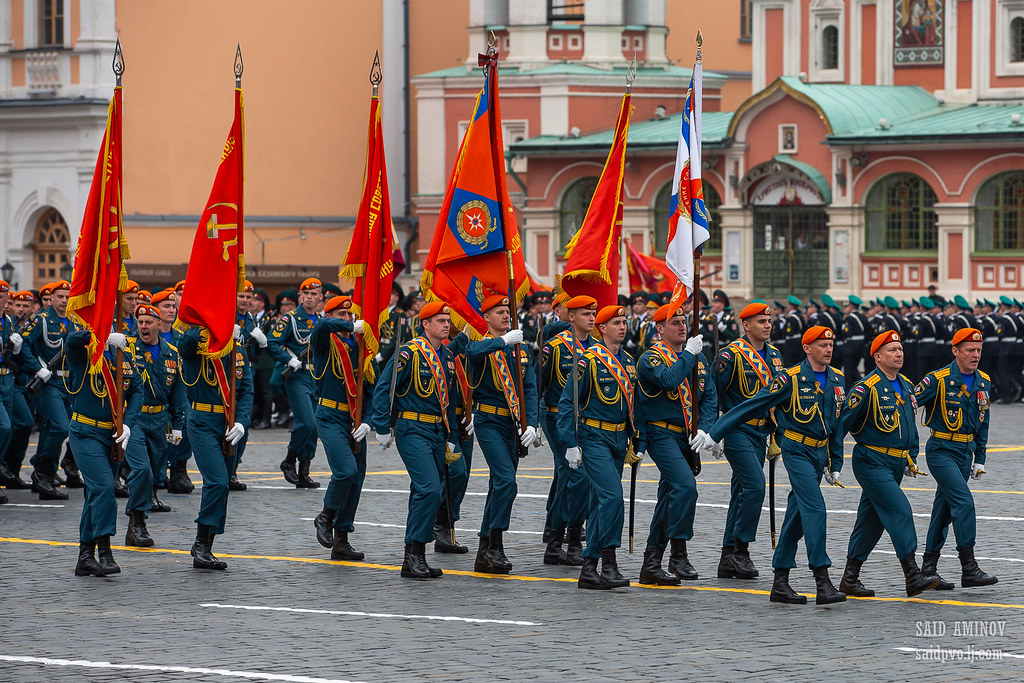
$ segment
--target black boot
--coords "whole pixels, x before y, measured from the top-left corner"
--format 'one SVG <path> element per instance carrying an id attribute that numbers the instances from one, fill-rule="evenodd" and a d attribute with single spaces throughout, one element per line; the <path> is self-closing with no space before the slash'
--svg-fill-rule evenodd
<path id="1" fill-rule="evenodd" d="M 219 560 L 212 554 L 212 547 L 215 535 L 211 531 L 211 527 L 207 525 L 197 524 L 197 535 L 190 552 L 193 558 L 193 568 L 206 569 L 223 570 L 227 568 L 227 563 Z"/>
<path id="2" fill-rule="evenodd" d="M 512 564 L 504 553 L 502 537 L 502 531 L 491 529 L 489 536 L 489 544 L 487 549 L 484 554 L 484 560 L 487 566 L 486 573 L 503 574 L 508 574 L 512 568 Z"/>
<path id="3" fill-rule="evenodd" d="M 169 505 L 161 501 L 158 497 L 158 487 L 154 486 L 152 490 L 151 499 L 151 505 L 150 512 L 169 512 L 173 510 Z"/>
<path id="4" fill-rule="evenodd" d="M 326 548 L 332 548 L 335 542 L 334 527 L 334 522 L 336 515 L 336 511 L 328 508 L 325 506 L 319 514 L 314 518 L 313 523 L 316 533 L 316 538 L 319 544 Z"/>
<path id="5" fill-rule="evenodd" d="M 34 470 L 31 476 L 32 482 L 32 490 L 39 494 L 40 500 L 67 500 L 69 496 L 66 492 L 62 491 L 55 486 L 52 475 L 41 474 L 38 470 Z"/>
<path id="6" fill-rule="evenodd" d="M 104 575 L 119 574 L 121 570 L 114 560 L 111 549 L 109 536 L 103 536 L 96 539 L 97 558 Z"/>
<path id="7" fill-rule="evenodd" d="M 668 571 L 683 580 L 694 580 L 698 579 L 698 573 L 689 562 L 686 547 L 686 541 L 681 539 L 671 539 L 671 550 Z"/>
<path id="8" fill-rule="evenodd" d="M 937 576 L 924 574 L 918 567 L 914 553 L 910 553 L 905 558 L 900 558 L 900 562 L 905 576 L 906 592 L 908 597 L 913 597 L 920 594 L 926 590 L 933 589 L 938 585 L 940 580 Z"/>
<path id="9" fill-rule="evenodd" d="M 86 543 L 84 542 L 80 543 L 80 550 L 77 564 L 75 568 L 75 576 L 93 576 L 100 577 L 105 576 L 102 568 L 95 558 L 95 553 L 96 543 L 94 541 Z"/>
<path id="10" fill-rule="evenodd" d="M 287 452 L 286 457 L 280 464 L 280 468 L 284 474 L 284 477 L 287 482 L 293 485 L 297 485 L 299 481 L 299 477 L 296 471 L 297 454 L 293 451 L 289 449 Z"/>
<path id="11" fill-rule="evenodd" d="M 565 565 L 572 566 L 570 562 L 569 557 L 562 547 L 565 534 L 565 529 L 548 529 L 548 538 L 543 560 L 544 564 L 553 565 Z"/>
<path id="12" fill-rule="evenodd" d="M 0 504 L 5 504 L 9 502 L 9 498 L 4 491 L 0 490 Z"/>
<path id="13" fill-rule="evenodd" d="M 816 585 L 816 604 L 821 605 L 843 602 L 847 599 L 845 594 L 837 590 L 831 581 L 827 567 L 812 568 L 812 572 L 814 576 Z"/>
<path id="14" fill-rule="evenodd" d="M 720 560 L 717 571 L 717 578 L 736 578 L 736 571 L 733 562 L 733 557 L 734 547 L 730 546 L 723 546 L 721 552 Z"/>
<path id="15" fill-rule="evenodd" d="M 69 445 L 67 445 L 64 457 L 59 464 L 63 469 L 66 475 L 66 488 L 84 488 L 84 482 L 78 469 Z"/>
<path id="16" fill-rule="evenodd" d="M 311 479 L 309 475 L 311 461 L 304 461 L 299 463 L 298 470 L 298 480 L 295 484 L 296 488 L 308 488 L 312 489 L 320 487 L 320 483 Z"/>
<path id="17" fill-rule="evenodd" d="M 478 573 L 490 573 L 490 569 L 485 557 L 485 555 L 489 547 L 489 538 L 486 536 L 480 536 L 479 539 L 478 551 L 476 557 L 474 565 L 474 571 Z"/>
<path id="18" fill-rule="evenodd" d="M 747 580 L 755 578 L 759 575 L 758 571 L 754 566 L 750 557 L 747 542 L 735 541 L 732 562 L 735 574 L 735 578 Z"/>
<path id="19" fill-rule="evenodd" d="M 436 515 L 433 529 L 434 541 L 434 552 L 439 553 L 462 554 L 468 553 L 469 549 L 467 546 L 459 544 L 452 536 L 452 529 L 453 525 L 450 523 L 447 509 L 445 505 L 441 505 Z"/>
<path id="20" fill-rule="evenodd" d="M 9 489 L 30 489 L 32 484 L 20 478 L 20 464 L 4 462 L 0 464 L 0 484 Z"/>
<path id="21" fill-rule="evenodd" d="M 238 462 L 236 457 L 229 475 L 229 491 L 244 491 L 247 489 L 247 485 L 239 481 L 237 474 Z"/>
<path id="22" fill-rule="evenodd" d="M 124 499 L 129 497 L 130 491 L 128 486 L 120 472 L 114 476 L 114 493 L 116 498 Z"/>
<path id="23" fill-rule="evenodd" d="M 648 546 L 645 551 L 642 565 L 640 570 L 639 579 L 639 583 L 645 585 L 656 585 L 667 586 L 678 585 L 681 579 L 666 572 L 661 567 L 664 549 L 651 546 Z"/>
<path id="24" fill-rule="evenodd" d="M 146 547 L 151 547 L 155 544 L 153 538 L 149 535 L 145 520 L 145 512 L 137 510 L 129 512 L 130 521 L 126 531 L 125 542 L 125 546 Z"/>
<path id="25" fill-rule="evenodd" d="M 601 580 L 608 585 L 609 588 L 621 588 L 628 587 L 631 583 L 619 572 L 617 564 L 615 547 L 610 548 L 606 548 L 601 551 Z"/>
<path id="26" fill-rule="evenodd" d="M 598 573 L 597 569 L 598 561 L 596 558 L 582 558 L 581 572 L 578 581 L 578 588 L 585 589 L 606 590 L 612 587 L 604 581 L 602 575 Z"/>
<path id="27" fill-rule="evenodd" d="M 806 596 L 798 594 L 793 590 L 789 583 L 790 568 L 776 568 L 774 571 L 774 579 L 770 595 L 770 602 L 775 602 L 789 604 L 806 604 L 807 600 Z"/>
<path id="28" fill-rule="evenodd" d="M 568 566 L 583 566 L 583 560 L 581 556 L 583 549 L 583 542 L 582 537 L 583 531 L 582 527 L 575 527 L 571 526 L 567 528 L 566 544 L 567 542 L 566 553 Z"/>
<path id="29" fill-rule="evenodd" d="M 348 540 L 348 532 L 338 529 L 333 529 L 333 544 L 331 548 L 331 560 L 358 561 L 362 561 L 365 556 L 363 552 L 356 551 L 351 545 Z"/>
<path id="30" fill-rule="evenodd" d="M 953 583 L 944 580 L 937 572 L 937 563 L 940 556 L 940 551 L 935 551 L 931 552 L 925 552 L 923 555 L 921 570 L 924 574 L 938 577 L 940 581 L 934 590 L 953 590 L 955 587 Z"/>
<path id="31" fill-rule="evenodd" d="M 875 597 L 875 592 L 866 588 L 859 579 L 859 575 L 863 562 L 852 558 L 848 557 L 839 588 L 840 591 L 849 596 L 862 597 Z"/>
<path id="32" fill-rule="evenodd" d="M 975 559 L 973 547 L 958 550 L 958 552 L 962 567 L 962 586 L 966 588 L 971 587 L 978 587 L 992 585 L 998 582 L 997 577 L 986 573 L 980 569 Z"/>
<path id="33" fill-rule="evenodd" d="M 425 559 L 425 553 L 420 551 L 424 547 L 422 543 L 406 544 L 402 568 L 401 569 L 401 576 L 405 578 L 424 579 L 428 579 L 432 577 L 430 569 L 427 565 Z"/>
<path id="34" fill-rule="evenodd" d="M 195 488 L 188 475 L 187 470 L 187 461 L 180 461 L 175 463 L 171 468 L 171 475 L 168 479 L 167 486 L 167 492 L 174 494 L 190 494 Z"/>
<path id="35" fill-rule="evenodd" d="M 551 534 L 555 530 L 545 525 L 542 538 L 542 542 L 546 544 L 550 541 Z"/>

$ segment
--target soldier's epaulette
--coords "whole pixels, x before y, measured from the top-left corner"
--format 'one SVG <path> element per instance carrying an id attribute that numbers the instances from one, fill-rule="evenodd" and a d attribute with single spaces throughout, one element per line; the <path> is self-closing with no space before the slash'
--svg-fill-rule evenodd
<path id="1" fill-rule="evenodd" d="M 912 386 L 915 384 L 909 380 L 906 376 L 901 373 L 899 373 L 899 377 L 900 377 Z"/>
<path id="2" fill-rule="evenodd" d="M 177 347 L 169 342 L 166 342 L 169 348 L 176 353 L 178 353 L 178 351 Z"/>
<path id="3" fill-rule="evenodd" d="M 986 373 L 983 371 L 979 370 L 977 371 L 982 378 L 987 381 L 991 381 L 991 380 L 990 376 Z"/>
<path id="4" fill-rule="evenodd" d="M 795 376 L 799 373 L 800 369 L 800 365 L 792 367 L 786 370 L 789 376 Z"/>
<path id="5" fill-rule="evenodd" d="M 844 376 L 843 370 L 836 368 L 833 367 L 832 370 L 838 375 L 842 377 Z"/>
<path id="6" fill-rule="evenodd" d="M 779 349 L 775 346 L 773 344 L 765 342 L 768 347 L 769 348 L 776 351 L 777 352 L 779 352 Z"/>
<path id="7" fill-rule="evenodd" d="M 942 379 L 948 376 L 950 371 L 951 370 L 947 367 L 937 370 L 932 373 L 937 379 Z"/>
<path id="8" fill-rule="evenodd" d="M 873 375 L 863 380 L 863 384 L 869 387 L 873 387 L 879 380 L 879 375 Z"/>

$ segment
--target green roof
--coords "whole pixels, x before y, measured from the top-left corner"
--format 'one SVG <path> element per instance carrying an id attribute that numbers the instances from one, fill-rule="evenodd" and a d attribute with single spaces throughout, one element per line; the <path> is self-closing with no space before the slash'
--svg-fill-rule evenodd
<path id="1" fill-rule="evenodd" d="M 626 65 L 605 68 L 587 65 L 576 62 L 554 62 L 540 67 L 499 64 L 499 77 L 522 75 L 569 75 L 620 76 L 625 86 Z M 649 66 L 637 65 L 637 84 L 643 85 L 644 76 L 653 77 L 669 76 L 681 79 L 681 89 L 685 91 L 692 73 L 690 68 L 668 64 L 664 66 Z M 414 80 L 432 78 L 450 78 L 463 77 L 474 74 L 479 76 L 482 86 L 483 78 L 480 68 L 467 69 L 466 65 L 462 65 L 413 76 Z M 703 75 L 704 80 L 729 80 L 726 74 L 704 70 Z"/>
<path id="2" fill-rule="evenodd" d="M 889 127 L 883 130 L 876 121 L 874 125 L 839 136 L 830 136 L 829 141 L 841 144 L 850 144 L 856 142 L 902 144 L 919 141 L 961 141 L 966 138 L 983 138 L 990 141 L 1011 140 L 1019 144 L 1024 142 L 1024 104 L 989 103 L 985 104 L 959 105 L 942 104 L 917 116 L 899 120 L 888 119 Z M 1018 117 L 1015 124 L 1014 115 Z"/>
<path id="3" fill-rule="evenodd" d="M 786 154 L 778 154 L 773 157 L 774 160 L 787 165 L 799 171 L 808 177 L 816 186 L 819 190 L 823 198 L 825 204 L 831 204 L 832 198 L 830 183 L 820 171 L 812 165 L 798 160 Z"/>

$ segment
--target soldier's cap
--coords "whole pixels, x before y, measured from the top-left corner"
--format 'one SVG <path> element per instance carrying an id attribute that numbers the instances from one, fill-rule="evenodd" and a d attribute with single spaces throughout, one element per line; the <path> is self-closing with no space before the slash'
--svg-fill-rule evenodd
<path id="1" fill-rule="evenodd" d="M 617 304 L 624 307 L 629 305 L 629 300 L 625 295 L 619 294 L 617 297 Z"/>
<path id="2" fill-rule="evenodd" d="M 451 311 L 450 307 L 442 301 L 432 301 L 425 304 L 419 311 L 419 317 L 421 320 L 425 320 L 439 314 L 449 314 L 450 316 Z"/>
<path id="3" fill-rule="evenodd" d="M 993 301 L 992 301 L 986 298 L 984 301 L 985 305 L 995 309 L 996 305 Z"/>
<path id="4" fill-rule="evenodd" d="M 150 303 L 154 305 L 166 300 L 172 300 L 175 295 L 174 289 L 166 289 L 161 291 L 157 292 L 152 295 Z"/>
<path id="5" fill-rule="evenodd" d="M 1005 295 L 999 297 L 1000 303 L 1009 306 L 1015 305 L 1014 304 L 1013 300 L 1009 297 Z"/>
<path id="6" fill-rule="evenodd" d="M 673 292 L 667 290 L 659 293 L 659 299 L 663 304 L 668 302 L 672 299 Z"/>
<path id="7" fill-rule="evenodd" d="M 629 304 L 631 304 L 642 301 L 646 303 L 648 296 L 646 292 L 639 291 L 635 291 L 630 294 L 628 300 Z"/>
<path id="8" fill-rule="evenodd" d="M 160 311 L 150 304 L 142 303 L 135 308 L 134 314 L 136 318 L 143 316 L 151 316 L 157 319 L 160 319 Z"/>
<path id="9" fill-rule="evenodd" d="M 27 290 L 23 290 L 13 294 L 12 297 L 14 301 L 31 302 L 35 301 L 35 298 L 32 292 Z"/>
<path id="10" fill-rule="evenodd" d="M 1017 307 L 1021 307 L 1022 305 L 1020 301 L 1021 300 L 1014 299 L 1014 305 Z"/>
<path id="11" fill-rule="evenodd" d="M 979 298 L 980 299 L 976 299 L 976 303 L 975 306 L 980 308 L 984 306 L 985 304 L 983 300 Z"/>
<path id="12" fill-rule="evenodd" d="M 9 283 L 3 280 L 0 280 L 0 293 L 9 292 L 10 288 Z"/>
<path id="13" fill-rule="evenodd" d="M 730 303 L 727 295 L 724 291 L 720 289 L 713 290 L 712 296 L 713 300 L 722 302 L 725 306 L 729 306 Z"/>
<path id="14" fill-rule="evenodd" d="M 70 282 L 66 280 L 60 280 L 51 284 L 51 293 L 57 290 L 61 289 L 65 289 L 70 290 L 71 286 Z"/>
<path id="15" fill-rule="evenodd" d="M 394 281 L 393 281 L 391 286 L 391 290 L 392 294 L 396 294 L 400 299 L 405 295 L 399 283 Z"/>
<path id="16" fill-rule="evenodd" d="M 906 307 L 909 308 L 911 304 L 906 300 L 901 299 L 900 302 L 902 305 L 902 307 Z"/>
<path id="17" fill-rule="evenodd" d="M 139 290 L 138 297 L 140 302 L 147 303 L 151 303 L 152 299 L 152 293 L 147 290 Z"/>
<path id="18" fill-rule="evenodd" d="M 129 279 L 125 287 L 121 289 L 121 293 L 133 293 L 137 294 L 140 290 L 139 284 L 135 281 Z"/>
<path id="19" fill-rule="evenodd" d="M 707 294 L 702 288 L 698 290 L 699 297 L 702 303 L 702 307 L 709 307 L 709 302 Z"/>
<path id="20" fill-rule="evenodd" d="M 793 295 L 787 295 L 787 301 L 789 304 L 800 307 L 802 303 L 800 299 Z"/>
<path id="21" fill-rule="evenodd" d="M 179 281 L 175 284 L 174 289 L 176 291 L 184 288 L 186 282 L 184 279 Z"/>
<path id="22" fill-rule="evenodd" d="M 739 318 L 742 320 L 761 315 L 766 315 L 770 316 L 771 312 L 769 306 L 763 303 L 749 303 L 740 311 Z"/>
<path id="23" fill-rule="evenodd" d="M 978 342 L 982 342 L 982 333 L 978 330 L 974 328 L 965 328 L 956 332 L 953 337 L 951 343 L 952 346 L 956 346 L 964 342 L 971 341 Z"/>
<path id="24" fill-rule="evenodd" d="M 336 284 L 328 282 L 323 284 L 322 289 L 323 294 L 325 298 L 346 294 Z"/>
<path id="25" fill-rule="evenodd" d="M 816 308 L 820 308 L 819 304 L 814 300 L 809 298 L 808 303 L 808 307 L 812 306 Z"/>
<path id="26" fill-rule="evenodd" d="M 921 308 L 931 309 L 936 306 L 935 302 L 928 296 L 922 296 L 919 300 Z"/>
<path id="27" fill-rule="evenodd" d="M 306 278 L 300 285 L 299 291 L 309 291 L 322 288 L 322 282 L 317 278 Z"/>
<path id="28" fill-rule="evenodd" d="M 859 306 L 863 305 L 863 300 L 859 297 L 855 295 L 851 295 L 848 299 L 849 303 L 855 306 Z"/>
<path id="29" fill-rule="evenodd" d="M 247 292 L 252 293 L 256 290 L 252 282 L 246 279 L 244 282 L 243 292 Z"/>
<path id="30" fill-rule="evenodd" d="M 956 305 L 957 306 L 963 309 L 971 309 L 970 305 L 966 298 L 961 295 L 956 295 L 953 300 Z"/>
<path id="31" fill-rule="evenodd" d="M 534 300 L 538 303 L 542 303 L 551 302 L 553 298 L 552 292 L 548 291 L 539 291 L 534 293 Z"/>
<path id="32" fill-rule="evenodd" d="M 597 310 L 597 301 L 592 297 L 585 295 L 580 295 L 568 299 L 565 303 L 565 307 L 570 310 L 581 309 Z"/>
<path id="33" fill-rule="evenodd" d="M 912 306 L 919 306 L 919 302 L 918 298 L 912 298 L 910 302 L 911 307 Z"/>
<path id="34" fill-rule="evenodd" d="M 510 301 L 507 295 L 500 294 L 494 294 L 486 298 L 485 298 L 481 305 L 481 313 L 485 313 L 497 307 L 501 306 L 510 307 Z"/>
<path id="35" fill-rule="evenodd" d="M 562 291 L 555 296 L 553 300 L 553 306 L 556 306 L 564 304 L 569 300 L 569 296 L 566 292 Z"/>
<path id="36" fill-rule="evenodd" d="M 672 307 L 671 303 L 659 307 L 652 317 L 652 319 L 655 323 L 668 321 L 666 320 L 671 317 L 684 316 L 685 314 L 684 308 L 682 304 L 677 304 L 673 313 L 669 316 L 669 311 Z"/>
<path id="37" fill-rule="evenodd" d="M 660 298 L 656 295 L 652 295 L 647 298 L 646 307 L 648 309 L 652 309 L 656 310 L 661 306 L 661 302 Z"/>
<path id="38" fill-rule="evenodd" d="M 624 306 L 616 305 L 605 306 L 599 310 L 595 319 L 595 324 L 604 324 L 617 317 L 625 317 L 626 314 Z"/>
<path id="39" fill-rule="evenodd" d="M 782 303 L 777 300 L 773 300 L 774 307 L 780 309 L 784 309 L 785 307 Z"/>
<path id="40" fill-rule="evenodd" d="M 949 299 L 944 301 L 944 308 L 955 308 L 958 306 L 957 305 L 953 299 Z"/>
<path id="41" fill-rule="evenodd" d="M 276 298 L 276 306 L 280 307 L 281 303 L 286 300 L 297 304 L 298 296 L 298 292 L 294 289 L 290 288 L 280 292 Z"/>
<path id="42" fill-rule="evenodd" d="M 51 294 L 55 283 L 45 283 L 39 290 L 39 297 L 47 296 Z"/>
<path id="43" fill-rule="evenodd" d="M 329 299 L 324 309 L 325 313 L 328 313 L 336 309 L 340 308 L 345 311 L 351 312 L 354 306 L 354 304 L 350 296 L 338 295 Z"/>
<path id="44" fill-rule="evenodd" d="M 821 300 L 822 304 L 826 307 L 838 308 L 838 307 L 834 299 L 826 293 L 821 295 Z"/>
<path id="45" fill-rule="evenodd" d="M 759 304 L 768 305 L 766 301 L 763 300 L 758 298 L 759 299 L 754 299 L 749 303 L 757 303 Z"/>
<path id="46" fill-rule="evenodd" d="M 893 309 L 899 308 L 899 302 L 892 296 L 886 296 L 882 302 L 886 307 Z"/>
<path id="47" fill-rule="evenodd" d="M 902 341 L 898 332 L 890 330 L 876 336 L 872 342 L 869 354 L 874 355 L 880 348 L 889 343 Z"/>
<path id="48" fill-rule="evenodd" d="M 834 340 L 834 333 L 832 329 L 824 326 L 812 326 L 802 334 L 802 344 L 807 345 L 819 339 Z"/>

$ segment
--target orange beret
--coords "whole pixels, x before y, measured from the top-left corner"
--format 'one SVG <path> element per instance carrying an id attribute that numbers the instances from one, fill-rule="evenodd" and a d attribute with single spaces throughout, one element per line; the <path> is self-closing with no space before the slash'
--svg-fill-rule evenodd
<path id="1" fill-rule="evenodd" d="M 31 291 L 27 290 L 23 290 L 14 294 L 12 298 L 15 301 L 31 302 L 35 301 L 35 298 Z"/>
<path id="2" fill-rule="evenodd" d="M 895 331 L 888 331 L 876 336 L 872 342 L 870 350 L 871 355 L 873 355 L 883 346 L 888 343 L 895 342 L 902 342 L 899 333 Z"/>
<path id="3" fill-rule="evenodd" d="M 824 326 L 813 326 L 804 332 L 802 339 L 802 344 L 809 344 L 819 339 L 832 340 L 835 338 L 833 330 Z"/>
<path id="4" fill-rule="evenodd" d="M 5 282 L 7 281 L 0 280 L 0 293 L 6 292 L 10 292 L 10 288 L 9 283 Z"/>
<path id="5" fill-rule="evenodd" d="M 654 323 L 666 321 L 670 317 L 686 315 L 682 304 L 677 305 L 675 312 L 670 316 L 669 311 L 671 304 L 666 304 L 659 307 L 652 317 Z"/>
<path id="6" fill-rule="evenodd" d="M 144 315 L 153 317 L 159 319 L 160 317 L 160 311 L 151 305 L 142 303 L 135 308 L 135 317 L 137 318 Z"/>
<path id="7" fill-rule="evenodd" d="M 425 320 L 439 314 L 451 314 L 451 309 L 447 304 L 441 301 L 432 301 L 423 305 L 419 312 L 419 317 L 421 320 Z"/>
<path id="8" fill-rule="evenodd" d="M 566 308 L 571 310 L 583 308 L 593 310 L 597 310 L 597 302 L 595 298 L 585 295 L 579 295 L 568 299 L 565 304 Z"/>
<path id="9" fill-rule="evenodd" d="M 243 292 L 254 292 L 255 290 L 253 283 L 249 280 L 245 280 L 244 283 Z"/>
<path id="10" fill-rule="evenodd" d="M 316 278 L 308 278 L 302 282 L 300 286 L 300 291 L 307 291 L 321 288 L 322 284 L 320 280 Z"/>
<path id="11" fill-rule="evenodd" d="M 152 293 L 147 290 L 141 290 L 140 288 L 139 295 L 138 299 L 144 303 L 151 303 L 152 297 Z"/>
<path id="12" fill-rule="evenodd" d="M 625 317 L 626 313 L 624 307 L 621 306 L 617 305 L 604 306 L 597 314 L 595 320 L 595 324 L 602 324 L 607 322 L 616 317 Z"/>
<path id="13" fill-rule="evenodd" d="M 125 288 L 121 289 L 121 293 L 138 293 L 140 289 L 138 283 L 132 280 L 128 280 Z"/>
<path id="14" fill-rule="evenodd" d="M 163 301 L 168 300 L 173 300 L 174 294 L 174 290 L 170 289 L 166 289 L 161 291 L 157 292 L 152 295 L 150 303 L 154 305 Z"/>
<path id="15" fill-rule="evenodd" d="M 495 294 L 485 298 L 481 305 L 481 313 L 485 313 L 496 307 L 503 306 L 509 306 L 509 299 L 507 296 L 500 294 Z"/>
<path id="16" fill-rule="evenodd" d="M 60 280 L 55 282 L 50 285 L 51 289 L 51 293 L 54 291 L 61 289 L 65 289 L 70 290 L 71 286 L 70 282 L 64 280 Z"/>
<path id="17" fill-rule="evenodd" d="M 186 281 L 184 280 L 180 280 L 175 284 L 174 289 L 176 291 L 184 288 Z"/>
<path id="18" fill-rule="evenodd" d="M 567 293 L 563 291 L 554 297 L 553 302 L 553 307 L 558 305 L 563 304 L 568 301 L 570 297 Z"/>
<path id="19" fill-rule="evenodd" d="M 39 288 L 39 293 L 40 297 L 45 296 L 51 294 L 55 283 L 48 283 Z"/>
<path id="20" fill-rule="evenodd" d="M 742 320 L 760 315 L 770 315 L 771 311 L 769 305 L 762 303 L 748 303 L 741 311 L 739 317 Z"/>
<path id="21" fill-rule="evenodd" d="M 974 328 L 964 328 L 955 333 L 952 339 L 951 345 L 956 346 L 964 342 L 971 341 L 980 342 L 983 340 L 982 333 L 978 330 Z"/>
<path id="22" fill-rule="evenodd" d="M 353 303 L 350 296 L 338 295 L 340 296 L 335 296 L 330 299 L 325 306 L 324 311 L 329 312 L 339 308 L 343 309 L 345 311 L 351 311 L 353 307 Z"/>

